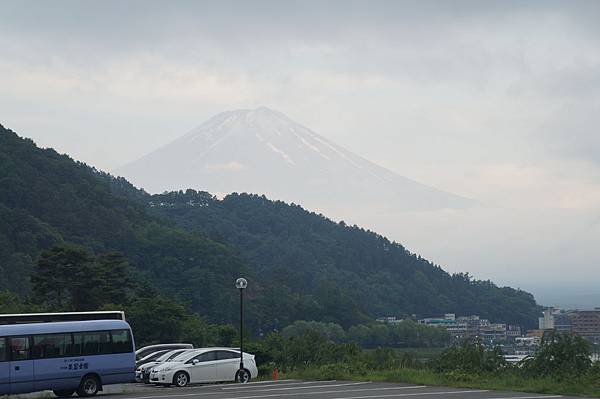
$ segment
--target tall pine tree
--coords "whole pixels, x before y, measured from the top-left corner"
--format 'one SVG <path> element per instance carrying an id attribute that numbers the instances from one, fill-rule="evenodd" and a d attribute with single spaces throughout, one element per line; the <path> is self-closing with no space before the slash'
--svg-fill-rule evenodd
<path id="1" fill-rule="evenodd" d="M 54 310 L 68 310 L 72 311 L 91 310 L 94 306 L 92 298 L 92 292 L 97 284 L 97 277 L 93 270 L 93 258 L 85 248 L 66 244 L 61 244 L 43 252 L 39 258 L 36 273 L 31 277 L 32 288 L 36 301 L 45 305 Z"/>
<path id="2" fill-rule="evenodd" d="M 64 244 L 52 248 L 42 253 L 39 258 L 36 272 L 32 275 L 31 282 L 35 301 L 51 310 L 69 311 L 79 311 L 96 310 L 106 304 L 120 305 L 126 303 L 130 290 L 135 286 L 128 270 L 128 264 L 121 253 L 111 252 L 94 256 L 86 248 Z"/>

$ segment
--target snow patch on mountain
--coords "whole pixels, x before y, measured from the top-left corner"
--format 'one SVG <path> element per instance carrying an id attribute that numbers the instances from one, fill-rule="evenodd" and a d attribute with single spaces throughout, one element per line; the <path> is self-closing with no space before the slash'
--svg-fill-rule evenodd
<path id="1" fill-rule="evenodd" d="M 210 164 L 205 166 L 205 170 L 208 172 L 215 172 L 224 171 L 239 172 L 248 169 L 247 165 L 234 161 L 225 163 Z"/>
<path id="2" fill-rule="evenodd" d="M 287 163 L 291 165 L 295 165 L 295 163 L 291 158 L 290 156 L 285 153 L 285 152 L 274 146 L 271 142 L 267 142 L 267 146 L 272 150 L 278 154 L 282 156 L 282 157 Z"/>

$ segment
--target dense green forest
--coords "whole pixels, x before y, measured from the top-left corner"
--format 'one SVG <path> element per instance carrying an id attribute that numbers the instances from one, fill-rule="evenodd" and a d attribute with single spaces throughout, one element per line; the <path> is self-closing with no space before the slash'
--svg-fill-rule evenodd
<path id="1" fill-rule="evenodd" d="M 232 194 L 220 200 L 205 192 L 189 190 L 153 195 L 148 203 L 152 212 L 174 221 L 187 231 L 201 233 L 236 249 L 247 264 L 261 276 L 260 286 L 263 293 L 279 311 L 286 323 L 297 319 L 335 321 L 346 327 L 359 322 L 362 315 L 374 316 L 393 315 L 402 317 L 439 315 L 449 312 L 466 315 L 478 314 L 493 321 L 512 323 L 529 326 L 535 323 L 539 310 L 531 294 L 508 287 L 497 287 L 492 282 L 474 280 L 467 274 L 449 274 L 439 267 L 382 236 L 358 227 L 334 222 L 321 215 L 306 211 L 300 206 L 267 199 L 263 196 L 244 194 Z M 333 310 L 336 316 L 333 320 L 328 313 Z"/>
<path id="2" fill-rule="evenodd" d="M 530 294 L 507 287 L 501 288 L 488 281 L 477 281 L 464 274 L 452 275 L 384 237 L 357 227 L 335 222 L 301 208 L 255 195 L 233 194 L 220 201 L 209 194 L 190 190 L 151 196 L 121 178 L 116 178 L 49 149 L 40 149 L 31 140 L 20 138 L 13 132 L 0 126 L 0 274 L 0 289 L 7 289 L 23 297 L 31 296 L 36 280 L 32 275 L 43 272 L 42 252 L 54 247 L 75 245 L 90 253 L 84 267 L 103 268 L 121 254 L 137 287 L 134 295 L 141 295 L 145 287 L 184 304 L 186 308 L 203 316 L 211 323 L 230 323 L 237 320 L 237 295 L 232 282 L 242 274 L 249 280 L 247 320 L 254 334 L 283 328 L 296 320 L 312 320 L 338 324 L 348 330 L 352 325 L 367 324 L 376 316 L 387 315 L 424 317 L 449 312 L 480 315 L 495 320 L 531 326 L 540 310 Z M 79 308 L 92 307 L 98 304 L 80 303 Z M 44 304 L 58 307 L 62 304 Z"/>

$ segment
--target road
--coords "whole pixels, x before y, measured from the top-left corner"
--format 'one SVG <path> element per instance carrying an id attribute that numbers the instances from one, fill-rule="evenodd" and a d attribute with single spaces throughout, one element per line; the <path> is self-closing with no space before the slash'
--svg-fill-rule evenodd
<path id="1" fill-rule="evenodd" d="M 397 398 L 416 399 L 432 399 L 436 398 L 461 399 L 538 399 L 569 398 L 564 396 L 513 392 L 456 388 L 390 383 L 335 381 L 315 381 L 281 380 L 277 382 L 253 382 L 245 385 L 231 384 L 219 384 L 192 386 L 183 388 L 146 386 L 140 385 L 129 385 L 119 390 L 109 389 L 100 395 L 116 399 L 269 399 L 273 398 L 292 399 L 389 399 Z"/>

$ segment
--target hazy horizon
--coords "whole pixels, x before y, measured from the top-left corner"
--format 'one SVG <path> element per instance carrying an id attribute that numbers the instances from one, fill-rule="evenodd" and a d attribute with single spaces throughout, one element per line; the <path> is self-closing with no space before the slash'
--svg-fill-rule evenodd
<path id="1" fill-rule="evenodd" d="M 600 306 L 600 292 L 592 282 L 600 279 L 600 136 L 594 131 L 600 120 L 600 27 L 600 4 L 591 1 L 557 2 L 333 2 L 329 3 L 237 2 L 105 2 L 101 3 L 6 1 L 0 11 L 0 50 L 1 123 L 21 135 L 109 172 L 179 138 L 216 114 L 227 110 L 267 106 L 282 112 L 340 146 L 398 174 L 431 187 L 476 200 L 486 205 L 478 209 L 358 215 L 340 208 L 326 216 L 350 221 L 383 234 L 450 271 L 467 271 L 476 277 L 532 291 L 541 303 L 556 301 L 583 306 Z"/>

